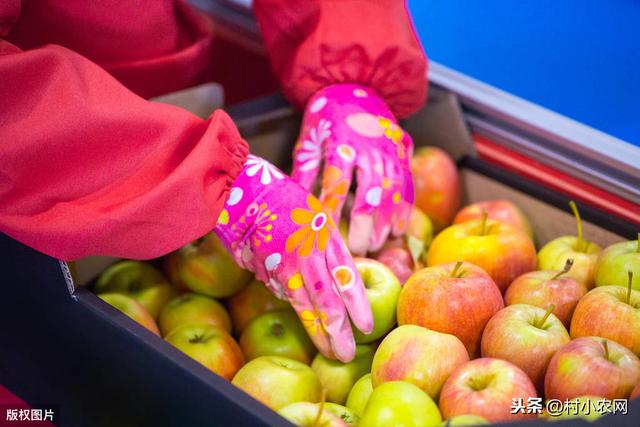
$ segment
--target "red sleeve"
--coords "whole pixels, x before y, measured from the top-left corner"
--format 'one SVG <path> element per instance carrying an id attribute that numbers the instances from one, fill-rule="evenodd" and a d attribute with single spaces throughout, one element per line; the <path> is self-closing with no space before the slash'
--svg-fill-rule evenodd
<path id="1" fill-rule="evenodd" d="M 49 255 L 66 260 L 92 255 L 107 255 L 131 258 L 150 258 L 166 253 L 204 234 L 213 227 L 232 183 L 243 165 L 248 149 L 231 120 L 224 112 L 217 111 L 206 121 L 176 107 L 145 101 L 128 90 L 98 66 L 77 54 L 59 46 L 50 46 L 25 52 L 0 39 L 0 201 L 0 230 L 16 239 Z"/>
<path id="2" fill-rule="evenodd" d="M 382 95 L 397 116 L 404 117 L 416 111 L 425 101 L 427 86 L 427 62 L 412 25 L 404 0 L 254 0 L 254 11 L 270 56 L 274 71 L 280 81 L 284 92 L 292 102 L 300 107 L 320 88 L 334 83 L 355 82 L 373 87 Z"/>

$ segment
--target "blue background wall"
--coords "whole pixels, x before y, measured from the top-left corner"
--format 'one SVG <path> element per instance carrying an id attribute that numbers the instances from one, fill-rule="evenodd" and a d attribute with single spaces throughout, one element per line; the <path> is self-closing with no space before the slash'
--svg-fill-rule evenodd
<path id="1" fill-rule="evenodd" d="M 408 0 L 409 6 L 420 37 L 429 57 L 440 63 L 622 139 L 640 146 L 640 0 L 432 0 Z"/>

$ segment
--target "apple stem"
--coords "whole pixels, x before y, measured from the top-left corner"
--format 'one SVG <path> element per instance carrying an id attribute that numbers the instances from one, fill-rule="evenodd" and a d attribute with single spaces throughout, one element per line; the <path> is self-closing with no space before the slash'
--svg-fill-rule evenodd
<path id="1" fill-rule="evenodd" d="M 626 303 L 629 304 L 630 304 L 631 294 L 632 287 L 633 273 L 632 271 L 628 271 L 628 285 L 626 299 Z"/>
<path id="2" fill-rule="evenodd" d="M 460 261 L 456 262 L 455 266 L 451 273 L 451 278 L 457 278 L 461 277 L 462 272 L 461 271 L 459 276 L 458 273 L 458 272 L 463 263 L 463 261 Z"/>
<path id="3" fill-rule="evenodd" d="M 572 199 L 569 203 L 574 215 L 576 219 L 577 225 L 578 240 L 576 250 L 578 252 L 584 252 L 586 248 L 584 248 L 583 233 L 581 218 L 576 204 Z"/>
<path id="4" fill-rule="evenodd" d="M 485 235 L 486 231 L 487 220 L 488 218 L 488 214 L 486 210 L 483 210 L 482 212 L 481 223 L 481 228 L 480 235 Z"/>
<path id="5" fill-rule="evenodd" d="M 545 314 L 541 320 L 535 325 L 538 328 L 543 329 L 546 321 L 551 314 L 554 309 L 555 309 L 555 305 L 554 304 L 550 304 Z"/>
<path id="6" fill-rule="evenodd" d="M 321 396 L 321 400 L 319 406 L 318 412 L 314 421 L 312 425 L 312 427 L 318 427 L 321 418 L 323 413 L 326 400 L 326 389 L 322 388 Z"/>
<path id="7" fill-rule="evenodd" d="M 573 265 L 574 261 L 573 259 L 567 259 L 565 264 L 563 268 L 564 269 L 560 271 L 551 278 L 551 280 L 555 280 L 561 276 L 569 272 Z"/>
<path id="8" fill-rule="evenodd" d="M 609 359 L 609 352 L 608 343 L 606 339 L 602 342 L 604 349 L 605 353 L 605 357 L 608 361 Z"/>

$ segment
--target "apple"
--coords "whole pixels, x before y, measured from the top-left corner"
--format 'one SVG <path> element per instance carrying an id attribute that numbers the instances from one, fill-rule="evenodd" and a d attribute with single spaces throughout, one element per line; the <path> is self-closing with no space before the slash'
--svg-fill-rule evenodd
<path id="1" fill-rule="evenodd" d="M 354 427 L 358 425 L 360 417 L 356 414 L 350 409 L 344 406 L 330 402 L 324 402 L 324 410 L 333 414 L 339 417 L 347 426 Z"/>
<path id="2" fill-rule="evenodd" d="M 361 416 L 365 408 L 373 389 L 371 377 L 372 377 L 371 373 L 368 373 L 363 376 L 354 384 L 349 393 L 346 402 L 346 407 L 350 409 L 359 416 Z"/>
<path id="3" fill-rule="evenodd" d="M 116 263 L 106 269 L 97 280 L 94 290 L 95 294 L 108 293 L 118 293 L 126 295 L 132 298 L 142 305 L 151 315 L 154 319 L 158 317 L 163 306 L 172 298 L 176 295 L 176 290 L 169 283 L 159 271 L 150 264 L 138 261 L 127 260 Z"/>
<path id="4" fill-rule="evenodd" d="M 374 327 L 371 333 L 366 335 L 354 327 L 352 327 L 356 343 L 360 344 L 369 343 L 376 340 L 385 335 L 388 331 L 392 329 L 396 321 L 396 306 L 401 287 L 400 282 L 390 269 L 380 262 L 371 259 L 363 258 L 354 258 L 354 262 L 364 284 L 367 297 L 371 307 L 374 323 Z"/>
<path id="5" fill-rule="evenodd" d="M 568 329 L 573 313 L 578 302 L 587 292 L 586 285 L 577 281 L 573 278 L 565 275 L 571 268 L 574 260 L 568 259 L 563 270 L 558 271 L 552 270 L 535 271 L 523 274 L 514 280 L 505 293 L 505 305 L 522 304 L 528 304 L 542 308 L 546 308 L 553 304 L 554 308 L 553 313 Z"/>
<path id="6" fill-rule="evenodd" d="M 359 427 L 386 427 L 390 426 L 407 427 L 423 427 L 438 426 L 442 420 L 438 407 L 430 397 L 418 387 L 410 383 L 402 381 L 391 381 L 374 388 L 364 412 L 360 418 Z"/>
<path id="7" fill-rule="evenodd" d="M 180 278 L 178 267 L 179 269 L 181 255 L 180 251 L 175 251 L 163 257 L 162 264 L 162 270 L 165 276 L 174 287 L 180 292 L 188 292 L 189 288 L 184 284 Z"/>
<path id="8" fill-rule="evenodd" d="M 444 421 L 440 425 L 440 427 L 468 426 L 472 426 L 483 425 L 489 424 L 487 420 L 481 416 L 473 415 L 459 415 L 450 418 Z"/>
<path id="9" fill-rule="evenodd" d="M 406 245 L 411 255 L 414 262 L 424 257 L 429 246 L 433 238 L 433 226 L 431 221 L 427 215 L 414 205 L 411 212 L 405 237 L 406 241 Z"/>
<path id="10" fill-rule="evenodd" d="M 406 282 L 409 277 L 413 274 L 414 262 L 410 253 L 406 249 L 399 247 L 391 247 L 382 250 L 380 253 L 375 256 L 375 259 L 385 265 L 392 271 L 399 281 L 401 285 Z"/>
<path id="11" fill-rule="evenodd" d="M 433 221 L 434 230 L 438 231 L 450 224 L 460 205 L 461 195 L 461 187 L 457 169 L 452 159 L 441 149 L 434 147 L 425 147 L 418 150 L 411 160 L 411 168 L 413 177 L 415 193 L 415 205 L 425 213 Z"/>
<path id="12" fill-rule="evenodd" d="M 581 337 L 573 340 L 558 350 L 549 363 L 545 379 L 545 398 L 550 399 L 558 399 L 562 401 L 586 395 L 594 395 L 609 399 L 621 399 L 628 398 L 634 386 L 640 379 L 640 359 L 625 347 L 614 341 L 598 337 Z"/>
<path id="13" fill-rule="evenodd" d="M 178 251 L 178 279 L 194 292 L 217 298 L 229 297 L 242 289 L 251 281 L 252 274 L 238 266 L 232 257 L 213 233 L 209 233 L 204 237 L 186 245 Z"/>
<path id="14" fill-rule="evenodd" d="M 287 357 L 309 365 L 317 350 L 311 341 L 302 324 L 294 311 L 290 309 L 273 311 L 262 314 L 253 320 L 244 330 L 240 338 L 239 343 L 247 361 L 262 356 L 274 355 Z"/>
<path id="15" fill-rule="evenodd" d="M 440 396 L 439 405 L 445 419 L 460 415 L 478 415 L 493 423 L 504 421 L 513 421 L 525 418 L 536 418 L 535 414 L 512 413 L 512 407 L 513 399 L 521 399 L 526 403 L 528 399 L 537 397 L 535 387 L 525 372 L 511 363 L 503 360 L 491 358 L 480 358 L 471 361 L 459 367 L 449 378 L 444 385 Z"/>
<path id="16" fill-rule="evenodd" d="M 505 200 L 495 200 L 491 201 L 485 201 L 472 204 L 465 207 L 459 211 L 454 219 L 453 223 L 457 224 L 476 219 L 481 219 L 483 211 L 486 211 L 489 219 L 499 221 L 513 226 L 522 230 L 533 240 L 533 232 L 529 221 L 521 210 L 512 202 Z"/>
<path id="17" fill-rule="evenodd" d="M 637 240 L 617 243 L 606 248 L 600 255 L 595 267 L 595 286 L 615 285 L 627 287 L 627 272 L 632 270 L 634 277 L 632 286 L 635 290 L 640 291 L 640 234 L 639 232 Z"/>
<path id="18" fill-rule="evenodd" d="M 595 243 L 583 239 L 582 222 L 575 202 L 571 201 L 570 205 L 576 219 L 577 225 L 577 236 L 565 236 L 559 237 L 549 242 L 540 249 L 537 256 L 538 269 L 543 270 L 561 270 L 566 263 L 568 259 L 573 259 L 573 266 L 568 274 L 569 276 L 586 285 L 588 290 L 594 287 L 594 283 L 593 276 L 596 262 L 601 251 L 601 247 Z"/>
<path id="19" fill-rule="evenodd" d="M 544 387 L 544 376 L 550 360 L 557 350 L 570 341 L 570 336 L 562 323 L 552 312 L 554 308 L 553 303 L 547 310 L 527 304 L 514 304 L 506 307 L 495 314 L 487 324 L 482 337 L 481 348 L 482 356 L 506 360 L 521 368 L 530 378 L 538 390 L 542 391 Z"/>
<path id="20" fill-rule="evenodd" d="M 629 399 L 634 399 L 638 397 L 640 397 L 640 383 L 638 383 L 634 388 L 631 393 Z"/>
<path id="21" fill-rule="evenodd" d="M 161 335 L 153 318 L 145 308 L 139 303 L 133 299 L 125 295 L 114 293 L 107 293 L 96 295 L 101 299 L 126 315 L 156 335 Z"/>
<path id="22" fill-rule="evenodd" d="M 209 324 L 220 327 L 231 334 L 231 321 L 228 314 L 223 306 L 217 301 L 209 297 L 192 293 L 187 293 L 173 299 L 163 307 L 159 317 L 159 326 L 163 336 L 165 336 L 177 327 L 187 324 Z"/>
<path id="23" fill-rule="evenodd" d="M 244 359 L 241 349 L 233 338 L 222 328 L 208 324 L 196 325 L 190 324 L 186 324 L 175 329 L 166 336 L 165 340 L 212 371 L 226 380 L 230 380 L 242 366 L 244 363 Z"/>
<path id="24" fill-rule="evenodd" d="M 488 320 L 504 306 L 500 291 L 490 276 L 477 266 L 464 262 L 453 263 L 453 262 L 423 269 L 415 273 L 404 285 L 398 300 L 397 315 L 399 325 L 414 324 L 436 331 L 455 335 L 465 346 L 471 358 L 479 356 L 481 334 Z"/>
<path id="25" fill-rule="evenodd" d="M 536 258 L 535 247 L 526 233 L 510 225 L 487 219 L 486 211 L 482 218 L 450 226 L 435 237 L 431 244 L 427 258 L 428 267 L 455 261 L 464 261 L 477 265 L 490 275 L 503 293 L 512 281 L 521 274 L 531 271 L 535 268 Z"/>
<path id="26" fill-rule="evenodd" d="M 632 273 L 629 272 L 627 289 L 619 286 L 601 286 L 590 291 L 578 302 L 571 322 L 570 333 L 572 338 L 587 336 L 598 336 L 610 339 L 629 348 L 636 355 L 640 356 L 640 291 L 632 290 Z"/>
<path id="27" fill-rule="evenodd" d="M 384 383 L 401 380 L 409 382 L 417 386 L 433 398 L 437 399 L 443 385 L 454 370 L 468 361 L 469 357 L 466 349 L 461 341 L 453 335 L 438 332 L 414 325 L 403 325 L 395 329 L 386 336 L 377 349 L 374 356 L 371 370 L 374 389 Z"/>
<path id="28" fill-rule="evenodd" d="M 300 427 L 346 427 L 350 425 L 333 412 L 326 407 L 329 404 L 320 404 L 308 402 L 297 402 L 286 405 L 277 412 L 292 423 Z"/>
<path id="29" fill-rule="evenodd" d="M 232 380 L 232 384 L 241 389 L 270 408 L 276 411 L 291 403 L 304 401 L 313 403 L 321 401 L 322 387 L 315 373 L 310 367 L 299 361 L 279 356 L 262 356 L 250 361 L 240 369 Z"/>
<path id="30" fill-rule="evenodd" d="M 357 345 L 356 350 L 355 357 L 351 362 L 345 363 L 335 360 L 329 359 L 320 353 L 316 355 L 311 365 L 326 392 L 326 397 L 327 401 L 342 405 L 346 402 L 348 394 L 358 379 L 371 370 L 371 366 L 374 354 L 374 349 L 372 345 Z"/>
<path id="31" fill-rule="evenodd" d="M 555 421 L 580 418 L 591 422 L 600 418 L 604 415 L 612 411 L 611 401 L 598 396 L 579 396 L 579 397 L 563 402 L 562 411 L 561 413 L 555 413 L 551 414 L 547 412 L 543 415 L 546 420 Z M 599 403 L 601 402 L 606 402 L 603 404 Z"/>
<path id="32" fill-rule="evenodd" d="M 270 292 L 262 282 L 254 280 L 246 287 L 228 299 L 227 305 L 232 321 L 234 331 L 238 336 L 251 321 L 263 313 L 276 310 L 291 308 L 291 306 L 287 301 L 278 299 Z"/>

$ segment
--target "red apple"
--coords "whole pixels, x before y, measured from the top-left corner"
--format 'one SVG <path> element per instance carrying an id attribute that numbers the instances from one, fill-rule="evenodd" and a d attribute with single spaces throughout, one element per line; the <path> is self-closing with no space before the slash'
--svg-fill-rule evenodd
<path id="1" fill-rule="evenodd" d="M 533 270 L 536 264 L 536 256 L 535 247 L 526 233 L 510 225 L 487 219 L 486 212 L 481 219 L 468 221 L 460 224 L 450 226 L 435 237 L 428 252 L 427 263 L 429 267 L 450 262 L 461 261 L 466 261 L 480 267 L 491 276 L 503 293 L 512 281 L 520 275 Z"/>
<path id="2" fill-rule="evenodd" d="M 198 325 L 188 324 L 179 327 L 170 332 L 165 338 L 165 340 L 203 365 L 226 380 L 231 380 L 244 363 L 244 358 L 239 346 L 231 336 L 223 329 L 216 326 L 206 324 Z"/>
<path id="3" fill-rule="evenodd" d="M 250 272 L 239 267 L 218 239 L 212 232 L 202 238 L 181 248 L 178 257 L 178 281 L 184 283 L 190 290 L 216 298 L 223 298 L 231 296 L 248 285 L 252 276 Z"/>
<path id="4" fill-rule="evenodd" d="M 123 313 L 150 331 L 156 335 L 160 335 L 157 324 L 153 318 L 145 308 L 135 300 L 122 294 L 114 293 L 106 293 L 104 294 L 99 294 L 98 297 Z"/>
<path id="5" fill-rule="evenodd" d="M 640 381 L 640 359 L 625 347 L 613 341 L 598 337 L 583 337 L 572 340 L 559 349 L 550 361 L 545 378 L 545 398 L 550 399 L 558 399 L 562 401 L 586 395 L 594 395 L 609 399 L 619 399 L 628 398 L 635 384 Z"/>
<path id="6" fill-rule="evenodd" d="M 489 358 L 480 358 L 471 361 L 459 367 L 449 378 L 444 385 L 439 402 L 440 409 L 444 419 L 459 415 L 475 415 L 480 416 L 492 423 L 519 420 L 523 418 L 535 418 L 536 414 L 512 413 L 513 399 L 521 399 L 526 404 L 529 398 L 537 397 L 535 387 L 529 378 L 520 368 L 504 360 Z"/>
<path id="7" fill-rule="evenodd" d="M 631 393 L 629 399 L 634 399 L 638 397 L 640 397 L 640 383 L 638 383 L 634 388 Z"/>
<path id="8" fill-rule="evenodd" d="M 400 284 L 404 284 L 413 273 L 414 263 L 410 253 L 406 249 L 398 247 L 394 247 L 390 248 L 384 249 L 374 258 L 385 265 L 393 272 L 400 282 Z"/>
<path id="9" fill-rule="evenodd" d="M 402 325 L 390 332 L 381 343 L 375 353 L 371 369 L 372 381 L 374 388 L 386 382 L 395 381 L 405 381 L 416 385 L 430 396 L 436 400 L 445 381 L 454 370 L 468 361 L 469 357 L 465 347 L 459 339 L 452 335 L 429 330 L 415 325 Z"/>
<path id="10" fill-rule="evenodd" d="M 569 335 L 561 321 L 550 312 L 555 308 L 551 305 L 547 310 L 527 304 L 518 304 L 508 306 L 495 314 L 487 324 L 482 337 L 482 356 L 502 359 L 512 363 L 522 369 L 530 378 L 538 390 L 542 391 L 544 386 L 544 378 L 547 366 L 552 357 L 559 348 L 570 341 Z"/>
<path id="11" fill-rule="evenodd" d="M 478 356 L 482 332 L 489 319 L 504 306 L 500 291 L 489 275 L 480 268 L 470 263 L 448 263 L 423 269 L 415 273 L 405 284 L 400 294 L 397 309 L 398 325 L 414 324 L 433 330 L 454 335 L 461 340 L 472 358 Z"/>
<path id="12" fill-rule="evenodd" d="M 234 331 L 238 336 L 250 322 L 261 314 L 271 311 L 289 308 L 291 307 L 287 301 L 281 300 L 274 296 L 266 287 L 262 282 L 256 280 L 251 282 L 248 286 L 231 297 L 227 302 L 228 308 L 232 321 Z"/>
<path id="13" fill-rule="evenodd" d="M 505 200 L 495 200 L 493 201 L 485 201 L 472 204 L 467 206 L 460 210 L 454 219 L 454 224 L 460 223 L 475 219 L 481 219 L 483 210 L 487 212 L 488 218 L 515 226 L 528 234 L 533 241 L 533 232 L 529 221 L 521 210 L 512 202 Z"/>
<path id="14" fill-rule="evenodd" d="M 456 166 L 450 157 L 441 149 L 434 147 L 425 147 L 418 150 L 411 161 L 415 192 L 415 205 L 423 211 L 431 220 L 436 231 L 440 230 L 450 224 L 460 204 L 461 194 L 460 180 Z"/>
<path id="15" fill-rule="evenodd" d="M 569 328 L 572 316 L 577 303 L 587 292 L 586 285 L 577 281 L 571 277 L 565 275 L 571 268 L 573 260 L 569 259 L 562 271 L 548 270 L 530 272 L 520 276 L 514 280 L 505 293 L 505 305 L 522 304 L 528 304 L 542 308 L 546 308 L 553 304 L 554 306 L 553 314 L 561 320 L 565 326 Z"/>
<path id="16" fill-rule="evenodd" d="M 598 336 L 610 339 L 625 346 L 640 357 L 640 291 L 631 289 L 632 277 L 631 272 L 627 289 L 619 286 L 603 286 L 595 288 L 588 293 L 578 302 L 572 319 L 570 331 L 572 338 L 587 336 Z"/>
<path id="17" fill-rule="evenodd" d="M 171 284 L 177 288 L 179 292 L 188 292 L 189 288 L 184 284 L 180 278 L 178 269 L 180 264 L 181 254 L 179 250 L 166 255 L 162 261 L 162 269 L 164 274 L 167 278 Z"/>

